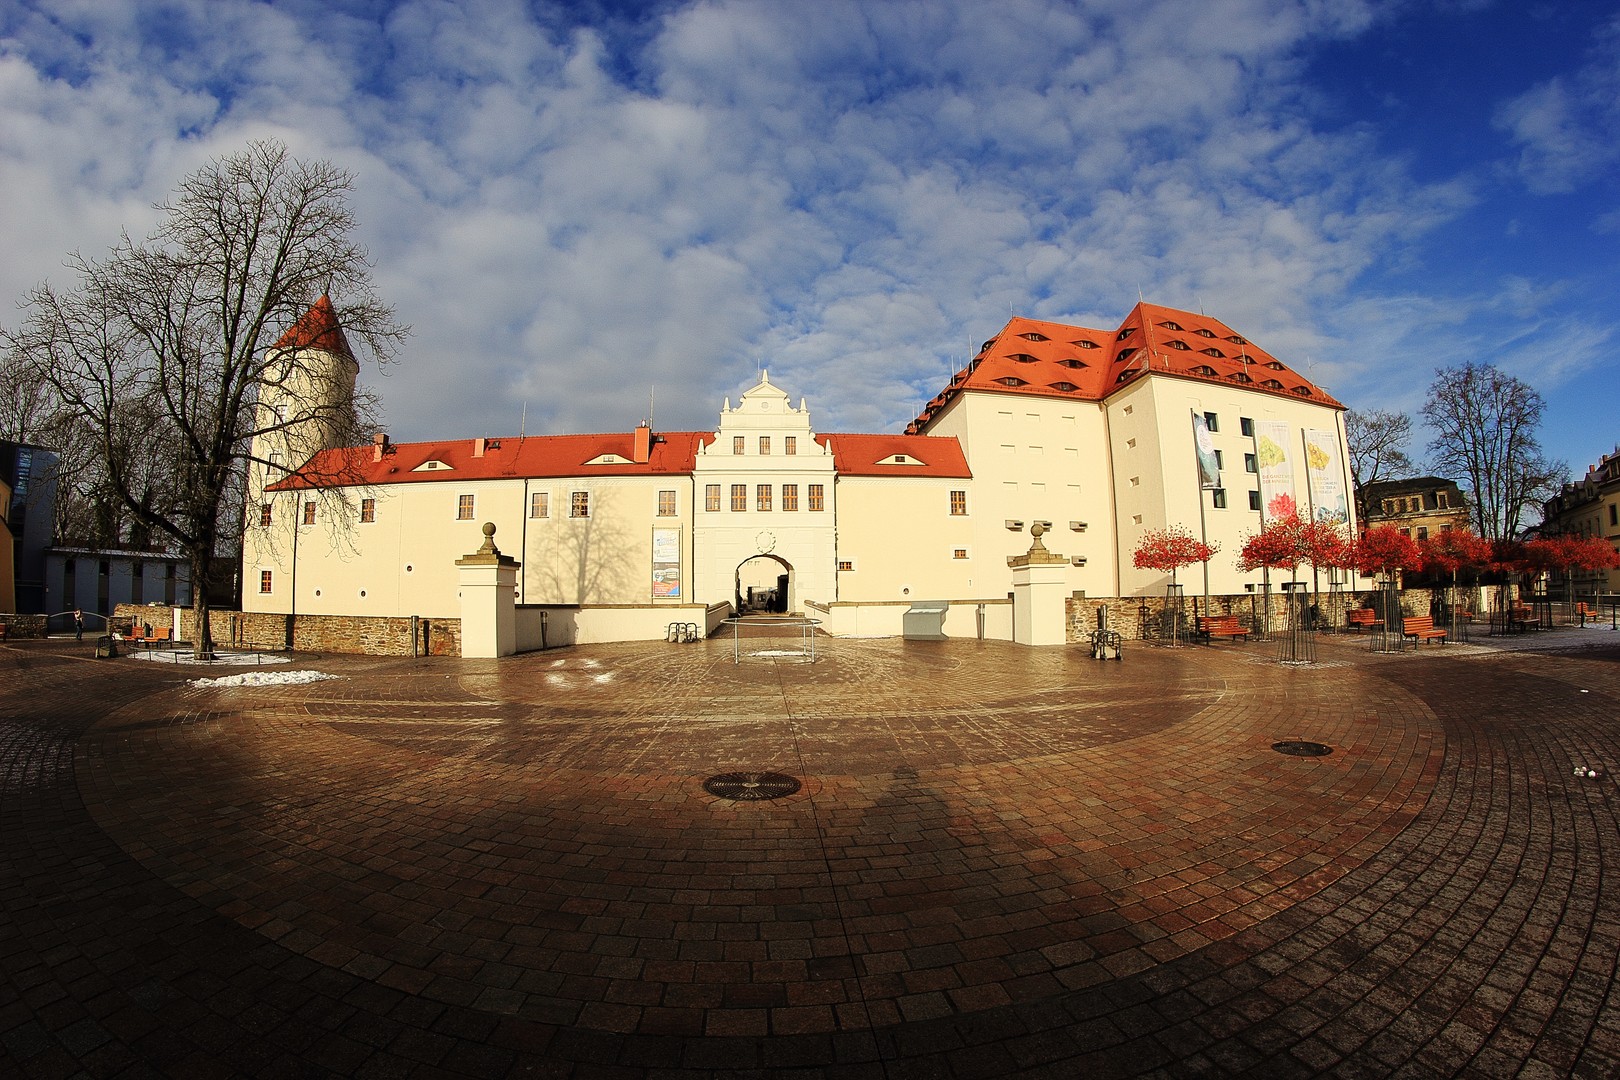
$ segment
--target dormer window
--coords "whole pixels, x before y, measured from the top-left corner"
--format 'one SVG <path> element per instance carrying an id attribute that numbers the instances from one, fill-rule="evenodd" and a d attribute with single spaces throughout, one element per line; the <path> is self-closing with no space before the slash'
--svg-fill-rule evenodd
<path id="1" fill-rule="evenodd" d="M 632 464 L 631 460 L 616 453 L 609 452 L 600 455 L 586 462 L 586 466 L 593 466 Z"/>
<path id="2" fill-rule="evenodd" d="M 1065 381 L 1048 384 L 1054 389 L 1065 392 L 1075 392 L 1078 388 L 1076 385 Z"/>
<path id="3" fill-rule="evenodd" d="M 1088 367 L 1084 362 L 1076 359 L 1066 358 L 1061 360 L 1057 361 L 1058 365 L 1072 369 L 1080 369 Z"/>
<path id="4" fill-rule="evenodd" d="M 1126 327 L 1118 332 L 1116 336 L 1116 341 L 1124 341 L 1135 332 L 1136 327 Z"/>
<path id="5" fill-rule="evenodd" d="M 1261 384 L 1263 388 L 1278 390 L 1283 389 L 1282 383 L 1275 379 L 1266 379 Z"/>
<path id="6" fill-rule="evenodd" d="M 1191 368 L 1191 373 L 1199 376 L 1212 377 L 1216 375 L 1215 370 L 1207 365 L 1199 365 Z"/>
<path id="7" fill-rule="evenodd" d="M 1192 331 L 1199 336 L 1207 338 L 1215 338 L 1216 336 L 1213 332 L 1205 328 L 1200 328 Z"/>
<path id="8" fill-rule="evenodd" d="M 1018 336 L 1024 339 L 1033 342 L 1046 341 L 1051 339 L 1037 332 L 1028 332 Z"/>
<path id="9" fill-rule="evenodd" d="M 1231 335 L 1225 339 L 1234 344 L 1244 346 L 1249 344 L 1245 339 L 1237 335 Z"/>
<path id="10" fill-rule="evenodd" d="M 417 472 L 426 471 L 453 471 L 450 466 L 438 459 L 430 459 L 415 468 L 413 471 Z"/>
<path id="11" fill-rule="evenodd" d="M 1301 385 L 1291 388 L 1291 392 L 1297 395 L 1304 397 L 1309 397 L 1311 392 L 1308 387 Z"/>
<path id="12" fill-rule="evenodd" d="M 1166 347 L 1179 351 L 1191 351 L 1189 346 L 1178 339 L 1172 339 L 1166 343 Z"/>
<path id="13" fill-rule="evenodd" d="M 1265 366 L 1269 369 L 1277 371 L 1281 371 L 1286 370 L 1285 365 L 1275 360 L 1265 363 Z"/>
<path id="14" fill-rule="evenodd" d="M 982 343 L 979 351 L 981 354 L 990 348 L 996 341 L 996 339 L 989 339 Z"/>
<path id="15" fill-rule="evenodd" d="M 1159 323 L 1157 325 L 1162 328 L 1174 331 L 1183 331 L 1183 327 L 1175 322 L 1167 320 Z"/>
<path id="16" fill-rule="evenodd" d="M 1200 350 L 1203 354 L 1218 358 L 1224 358 L 1224 354 L 1218 349 L 1213 347 L 1210 347 Z"/>
<path id="17" fill-rule="evenodd" d="M 1094 342 L 1084 339 L 1079 339 L 1070 343 L 1078 347 L 1084 349 L 1097 349 L 1101 347 Z"/>
<path id="18" fill-rule="evenodd" d="M 999 384 L 1010 387 L 1019 387 L 1028 385 L 1026 381 L 1012 376 L 1008 376 L 995 380 Z"/>
<path id="19" fill-rule="evenodd" d="M 1025 353 L 1010 354 L 1009 358 L 1019 363 L 1027 364 L 1038 362 L 1038 358 L 1032 355 Z"/>
<path id="20" fill-rule="evenodd" d="M 1244 372 L 1240 371 L 1234 373 L 1228 377 L 1230 381 L 1243 384 L 1250 384 L 1254 380 Z"/>

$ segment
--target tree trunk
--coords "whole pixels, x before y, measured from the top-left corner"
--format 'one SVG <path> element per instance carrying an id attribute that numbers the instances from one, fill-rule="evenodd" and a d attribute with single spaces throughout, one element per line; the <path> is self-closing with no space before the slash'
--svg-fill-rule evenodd
<path id="1" fill-rule="evenodd" d="M 193 642 L 196 659 L 213 659 L 213 644 L 210 613 L 211 609 L 208 578 L 209 558 L 193 553 L 190 559 L 193 597 L 192 608 L 194 624 Z"/>

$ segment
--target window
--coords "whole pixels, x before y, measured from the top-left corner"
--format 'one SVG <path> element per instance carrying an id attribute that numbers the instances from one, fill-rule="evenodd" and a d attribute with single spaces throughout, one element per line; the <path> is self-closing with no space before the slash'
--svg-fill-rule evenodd
<path id="1" fill-rule="evenodd" d="M 813 512 L 818 512 L 824 510 L 824 484 L 809 484 L 808 489 L 808 509 Z"/>
<path id="2" fill-rule="evenodd" d="M 657 509 L 657 516 L 663 517 L 676 516 L 676 492 L 672 490 L 660 490 L 658 494 Z"/>
<path id="3" fill-rule="evenodd" d="M 798 484 L 784 484 L 782 488 L 781 507 L 782 511 L 798 511 Z"/>
<path id="4" fill-rule="evenodd" d="M 745 484 L 732 484 L 731 489 L 731 511 L 740 512 L 746 511 L 747 497 L 747 488 Z"/>
<path id="5" fill-rule="evenodd" d="M 760 456 L 769 456 L 771 452 L 771 438 L 768 436 L 760 436 L 758 443 Z"/>
<path id="6" fill-rule="evenodd" d="M 967 503 L 965 490 L 952 490 L 949 497 L 950 501 L 950 513 L 954 516 L 962 516 L 967 514 Z"/>
<path id="7" fill-rule="evenodd" d="M 588 518 L 590 514 L 590 497 L 588 491 L 572 491 L 570 495 L 570 517 L 575 518 Z"/>
<path id="8" fill-rule="evenodd" d="M 1212 491 L 1212 504 L 1214 508 L 1227 508 L 1227 498 L 1226 489 L 1222 488 L 1214 488 Z"/>
<path id="9" fill-rule="evenodd" d="M 853 560 L 839 560 L 837 564 L 837 569 L 840 571 L 853 571 Z"/>
<path id="10" fill-rule="evenodd" d="M 745 454 L 745 450 L 746 440 L 744 436 L 734 436 L 733 443 L 733 454 L 739 456 Z"/>
<path id="11" fill-rule="evenodd" d="M 1204 417 L 1208 431 L 1215 432 L 1219 431 L 1218 417 L 1216 413 L 1212 412 L 1205 412 Z"/>
<path id="12" fill-rule="evenodd" d="M 1612 526 L 1620 525 L 1620 507 L 1615 504 L 1610 504 L 1608 508 L 1609 514 L 1609 524 Z"/>
<path id="13" fill-rule="evenodd" d="M 968 550 L 965 548 L 955 548 L 953 551 L 953 559 L 958 560 L 964 560 L 968 558 Z"/>
<path id="14" fill-rule="evenodd" d="M 1247 417 L 1240 417 L 1240 434 L 1244 436 L 1250 437 L 1254 436 L 1253 420 Z"/>
<path id="15" fill-rule="evenodd" d="M 1250 510 L 1257 511 L 1261 510 L 1261 498 L 1259 490 L 1251 490 L 1248 492 L 1249 498 L 1249 506 Z"/>
<path id="16" fill-rule="evenodd" d="M 316 503 L 313 501 L 306 501 L 303 505 L 303 514 L 302 523 L 307 526 L 316 524 Z"/>
<path id="17" fill-rule="evenodd" d="M 770 484 L 760 484 L 756 486 L 757 509 L 760 511 L 770 511 L 772 504 L 772 489 Z"/>
<path id="18" fill-rule="evenodd" d="M 784 450 L 785 454 L 792 456 L 796 455 L 796 437 L 787 435 L 784 439 Z"/>
<path id="19" fill-rule="evenodd" d="M 549 517 L 549 492 L 531 492 L 530 518 L 544 519 Z"/>
<path id="20" fill-rule="evenodd" d="M 474 494 L 463 494 L 458 497 L 458 505 L 457 520 L 472 520 L 474 516 Z"/>
<path id="21" fill-rule="evenodd" d="M 718 512 L 721 508 L 721 484 L 706 484 L 705 489 L 705 511 L 710 512 Z"/>
<path id="22" fill-rule="evenodd" d="M 1419 527 L 1416 531 L 1416 540 L 1423 541 L 1428 539 L 1428 529 L 1425 527 Z"/>
<path id="23" fill-rule="evenodd" d="M 265 569 L 260 571 L 260 579 L 259 592 L 262 594 L 268 594 L 272 592 L 273 578 L 273 573 L 270 569 Z"/>
<path id="24" fill-rule="evenodd" d="M 370 523 L 375 522 L 375 498 L 364 498 L 361 500 L 360 513 L 360 521 L 363 523 Z"/>
<path id="25" fill-rule="evenodd" d="M 1257 459 L 1255 454 L 1251 453 L 1244 453 L 1244 471 L 1251 474 L 1257 474 Z"/>
<path id="26" fill-rule="evenodd" d="M 272 504 L 265 503 L 260 505 L 259 514 L 259 524 L 262 526 L 269 526 L 272 522 Z"/>
<path id="27" fill-rule="evenodd" d="M 1214 452 L 1215 460 L 1217 469 L 1224 469 L 1224 461 L 1223 452 L 1219 449 L 1215 449 Z"/>

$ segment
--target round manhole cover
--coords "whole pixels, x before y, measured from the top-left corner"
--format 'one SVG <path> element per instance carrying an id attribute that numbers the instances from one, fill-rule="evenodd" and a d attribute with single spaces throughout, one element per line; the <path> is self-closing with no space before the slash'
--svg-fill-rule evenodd
<path id="1" fill-rule="evenodd" d="M 792 795 L 800 789 L 800 782 L 791 776 L 773 772 L 734 772 L 712 776 L 703 782 L 704 789 L 715 796 L 732 800 L 747 801 L 770 800 Z"/>
<path id="2" fill-rule="evenodd" d="M 1306 741 L 1280 741 L 1272 744 L 1272 749 L 1285 755 L 1305 757 L 1319 757 L 1328 755 L 1333 752 L 1333 748 L 1327 745 L 1316 742 Z"/>

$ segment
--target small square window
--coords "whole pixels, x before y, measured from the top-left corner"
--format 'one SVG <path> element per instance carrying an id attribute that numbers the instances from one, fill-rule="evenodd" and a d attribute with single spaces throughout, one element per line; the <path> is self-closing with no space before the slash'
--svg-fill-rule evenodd
<path id="1" fill-rule="evenodd" d="M 360 521 L 363 523 L 371 523 L 375 522 L 375 518 L 376 502 L 374 498 L 362 498 L 360 508 Z"/>
<path id="2" fill-rule="evenodd" d="M 705 511 L 710 512 L 718 512 L 721 508 L 721 484 L 706 484 L 705 489 Z"/>
<path id="3" fill-rule="evenodd" d="M 799 510 L 798 499 L 798 484 L 784 484 L 782 488 L 781 507 L 782 511 L 795 511 Z"/>
<path id="4" fill-rule="evenodd" d="M 570 518 L 590 518 L 590 496 L 588 491 L 572 491 L 570 495 Z"/>
<path id="5" fill-rule="evenodd" d="M 747 504 L 747 484 L 732 484 L 731 489 L 731 511 L 736 512 L 745 512 Z"/>
<path id="6" fill-rule="evenodd" d="M 549 517 L 549 492 L 531 492 L 530 518 L 542 519 Z"/>
<path id="7" fill-rule="evenodd" d="M 760 511 L 770 511 L 772 506 L 772 489 L 770 484 L 761 484 L 757 486 L 757 509 Z"/>
<path id="8" fill-rule="evenodd" d="M 657 515 L 663 517 L 676 516 L 676 492 L 672 490 L 661 490 L 658 494 L 658 500 Z"/>
<path id="9" fill-rule="evenodd" d="M 953 559 L 958 560 L 966 560 L 968 557 L 968 550 L 965 548 L 957 548 L 953 550 Z"/>
<path id="10" fill-rule="evenodd" d="M 967 514 L 966 490 L 951 490 L 950 495 L 950 514 L 954 516 L 962 516 Z"/>
<path id="11" fill-rule="evenodd" d="M 1252 418 L 1244 417 L 1240 417 L 1240 435 L 1251 437 L 1254 435 L 1253 422 Z"/>
<path id="12" fill-rule="evenodd" d="M 1218 416 L 1215 412 L 1204 412 L 1204 417 L 1208 431 L 1217 433 L 1219 429 Z"/>
<path id="13" fill-rule="evenodd" d="M 1226 489 L 1222 488 L 1214 488 L 1212 491 L 1212 504 L 1214 508 L 1227 508 L 1227 498 Z"/>
<path id="14" fill-rule="evenodd" d="M 853 561 L 849 560 L 839 560 L 837 564 L 837 569 L 840 571 L 853 571 Z"/>
<path id="15" fill-rule="evenodd" d="M 809 484 L 808 489 L 808 509 L 813 512 L 818 512 L 824 510 L 824 484 Z"/>
<path id="16" fill-rule="evenodd" d="M 458 505 L 457 520 L 472 520 L 474 516 L 474 494 L 463 494 L 458 497 Z"/>

